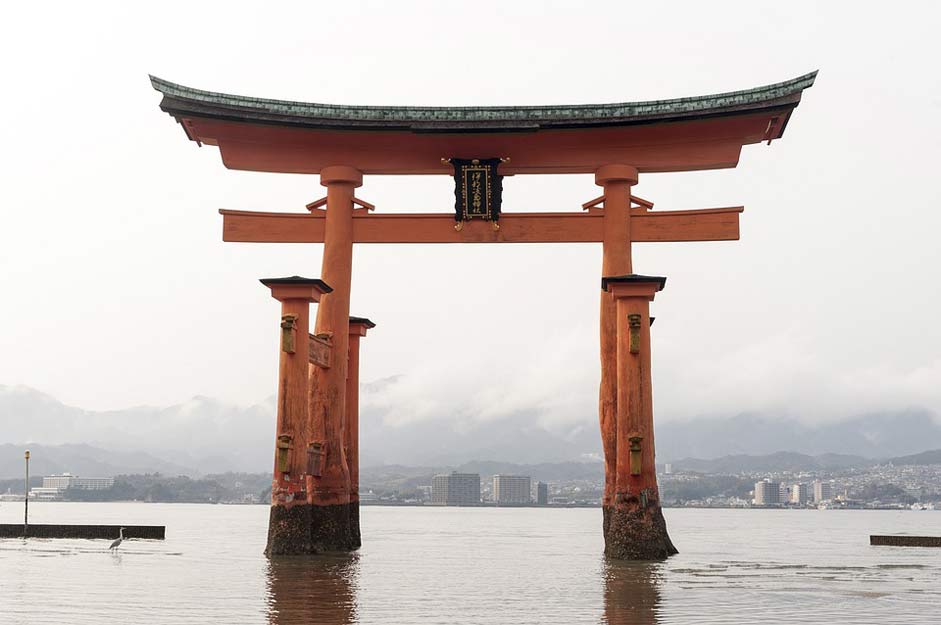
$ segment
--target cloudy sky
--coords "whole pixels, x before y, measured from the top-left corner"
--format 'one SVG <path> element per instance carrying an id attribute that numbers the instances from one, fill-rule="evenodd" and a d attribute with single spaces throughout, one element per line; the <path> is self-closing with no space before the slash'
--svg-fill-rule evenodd
<path id="1" fill-rule="evenodd" d="M 278 305 L 257 281 L 260 276 L 320 275 L 320 245 L 222 244 L 220 208 L 296 212 L 324 194 L 317 177 L 227 171 L 214 147 L 197 147 L 159 107 L 147 73 L 194 87 L 246 95 L 331 103 L 383 105 L 476 105 L 616 102 L 697 95 L 759 86 L 821 69 L 779 142 L 745 147 L 737 170 L 643 176 L 635 192 L 665 210 L 744 205 L 741 242 L 635 245 L 635 271 L 668 276 L 667 287 L 654 304 L 654 381 L 657 419 L 669 421 L 758 410 L 807 421 L 833 420 L 873 410 L 923 407 L 941 414 L 941 288 L 939 282 L 941 99 L 937 5 L 867 3 L 591 3 L 227 3 L 17 3 L 5 8 L 0 40 L 3 59 L 0 167 L 0 383 L 32 386 L 90 410 L 176 403 L 201 394 L 247 405 L 276 392 Z M 353 311 L 380 324 L 363 342 L 363 381 L 401 375 L 385 397 L 389 421 L 446 418 L 489 420 L 527 412 L 549 428 L 594 421 L 598 376 L 597 329 L 601 245 L 360 246 L 355 250 Z M 591 176 L 518 176 L 505 181 L 505 211 L 575 210 L 598 193 Z M 454 198 L 448 177 L 369 177 L 357 193 L 383 211 L 449 211 Z M 486 57 L 493 70 L 471 84 L 458 69 L 466 56 Z"/>

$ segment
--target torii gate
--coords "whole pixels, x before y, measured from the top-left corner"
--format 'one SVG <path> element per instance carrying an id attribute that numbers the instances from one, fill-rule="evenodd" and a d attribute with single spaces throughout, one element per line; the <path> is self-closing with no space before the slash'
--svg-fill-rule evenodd
<path id="1" fill-rule="evenodd" d="M 630 193 L 642 173 L 688 171 L 736 167 L 742 146 L 780 138 L 804 90 L 814 84 L 815 72 L 788 81 L 744 91 L 681 99 L 600 105 L 504 107 L 353 107 L 242 97 L 193 89 L 151 77 L 152 86 L 164 95 L 159 107 L 176 118 L 192 142 L 217 146 L 227 168 L 254 171 L 319 174 L 327 196 L 307 206 L 309 212 L 277 213 L 221 210 L 225 242 L 324 243 L 321 280 L 296 277 L 263 280 L 282 303 L 282 349 L 275 465 L 267 554 L 288 554 L 354 550 L 360 546 L 358 515 L 358 340 L 373 323 L 349 316 L 352 245 L 370 243 L 602 243 L 600 424 L 605 460 L 604 518 L 605 554 L 620 559 L 659 559 L 676 553 L 662 515 L 655 471 L 650 360 L 649 303 L 666 282 L 664 277 L 635 275 L 631 260 L 631 243 L 738 240 L 740 207 L 653 212 L 653 204 Z M 579 213 L 512 213 L 488 204 L 491 189 L 499 196 L 499 175 L 593 173 L 603 195 L 585 203 Z M 382 214 L 353 194 L 365 175 L 455 174 L 458 213 Z M 462 188 L 459 182 L 469 166 L 490 168 L 484 187 Z M 295 348 L 308 333 L 308 306 L 320 302 L 308 350 Z"/>

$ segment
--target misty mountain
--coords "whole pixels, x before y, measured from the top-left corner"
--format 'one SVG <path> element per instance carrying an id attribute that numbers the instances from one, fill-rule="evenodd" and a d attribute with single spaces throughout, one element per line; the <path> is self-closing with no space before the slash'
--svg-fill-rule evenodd
<path id="1" fill-rule="evenodd" d="M 674 471 L 690 471 L 704 473 L 723 473 L 732 474 L 742 472 L 771 471 L 804 471 L 830 469 L 829 470 L 867 467 L 875 465 L 878 461 L 857 456 L 837 454 L 826 454 L 815 456 L 791 452 L 777 452 L 772 454 L 759 456 L 747 455 L 730 455 L 715 459 L 706 459 L 688 458 L 675 461 L 671 465 Z"/>
<path id="2" fill-rule="evenodd" d="M 0 443 L 55 445 L 85 445 L 108 450 L 109 454 L 151 455 L 159 457 L 169 466 L 186 468 L 188 472 L 211 473 L 232 470 L 262 471 L 270 468 L 273 452 L 271 447 L 274 436 L 274 399 L 248 407 L 239 407 L 205 397 L 195 397 L 185 403 L 167 407 L 135 407 L 114 411 L 89 411 L 65 405 L 48 395 L 24 386 L 0 386 Z M 133 465 L 123 460 L 115 464 Z M 148 461 L 142 464 L 158 466 Z M 100 461 L 109 462 L 105 456 Z"/>
<path id="3" fill-rule="evenodd" d="M 917 453 L 927 448 L 941 448 L 941 424 L 929 412 L 910 410 L 891 413 L 876 413 L 858 416 L 837 422 L 807 425 L 793 419 L 748 414 L 725 418 L 659 423 L 656 430 L 658 461 L 669 462 L 684 458 L 717 458 L 728 455 L 764 455 L 786 450 L 816 456 L 833 453 L 873 458 L 886 458 Z"/>
<path id="4" fill-rule="evenodd" d="M 361 446 L 361 461 L 363 465 L 411 463 L 427 466 L 451 466 L 480 459 L 500 461 L 512 460 L 525 464 L 593 459 L 600 458 L 600 434 L 581 428 L 566 434 L 553 433 L 529 421 L 524 414 L 516 418 L 480 424 L 456 424 L 447 420 L 439 420 L 413 423 L 395 427 L 386 426 L 377 415 L 364 412 L 360 426 Z"/>
<path id="5" fill-rule="evenodd" d="M 895 465 L 918 465 L 941 464 L 941 449 L 936 449 L 906 456 L 892 458 L 888 461 Z"/>
<path id="6" fill-rule="evenodd" d="M 54 446 L 32 444 L 29 448 L 31 453 L 30 470 L 32 475 L 48 475 L 69 472 L 76 475 L 102 477 L 110 477 L 121 474 L 161 473 L 171 475 L 191 475 L 196 472 L 193 468 L 173 463 L 146 453 L 107 450 L 82 444 L 70 444 Z M 23 476 L 25 470 L 24 445 L 0 444 L 0 477 Z"/>
<path id="7" fill-rule="evenodd" d="M 141 472 L 145 468 L 193 475 L 231 471 L 265 472 L 271 469 L 275 420 L 275 398 L 244 408 L 202 396 L 170 407 L 137 407 L 112 411 L 90 411 L 65 405 L 48 395 L 24 386 L 0 386 L 0 443 L 15 444 L 19 457 L 24 444 L 80 446 L 108 451 L 99 456 L 76 447 L 66 457 L 64 450 L 48 462 L 77 474 L 76 463 L 102 462 L 96 471 L 81 469 L 84 473 L 106 475 L 116 472 Z M 395 377 L 362 386 L 361 441 L 361 466 L 400 465 L 431 467 L 453 467 L 472 462 L 513 462 L 524 465 L 600 460 L 600 439 L 594 414 L 562 430 L 542 426 L 538 414 L 523 412 L 487 420 L 465 415 L 458 406 L 454 414 L 403 422 L 390 419 L 382 401 Z M 762 415 L 747 415 L 680 422 L 657 422 L 657 461 L 677 463 L 686 458 L 716 459 L 726 456 L 760 456 L 787 449 L 839 467 L 840 458 L 820 459 L 823 454 L 840 454 L 870 458 L 902 457 L 929 448 L 941 448 L 941 427 L 928 412 L 906 411 L 865 415 L 833 423 L 807 425 L 795 420 Z M 12 465 L 0 464 L 0 476 L 18 477 L 22 470 L 15 457 Z"/>

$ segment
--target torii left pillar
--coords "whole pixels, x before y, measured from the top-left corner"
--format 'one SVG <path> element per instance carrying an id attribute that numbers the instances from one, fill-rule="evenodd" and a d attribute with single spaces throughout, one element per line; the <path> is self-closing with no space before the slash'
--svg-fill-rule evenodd
<path id="1" fill-rule="evenodd" d="M 314 438 L 309 417 L 308 398 L 310 347 L 309 339 L 310 303 L 320 302 L 321 297 L 332 290 L 323 280 L 294 277 L 263 279 L 262 283 L 271 289 L 271 295 L 281 303 L 279 381 L 277 403 L 276 441 L 267 547 L 266 554 L 275 555 L 310 553 L 311 547 L 310 531 L 311 515 L 307 482 L 312 469 L 313 452 L 319 451 L 318 443 Z"/>

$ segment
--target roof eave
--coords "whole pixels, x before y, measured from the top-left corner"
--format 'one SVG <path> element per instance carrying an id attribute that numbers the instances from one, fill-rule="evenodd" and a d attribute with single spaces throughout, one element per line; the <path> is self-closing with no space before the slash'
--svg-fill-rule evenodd
<path id="1" fill-rule="evenodd" d="M 189 138 L 198 141 L 198 137 L 192 136 L 183 120 L 199 118 L 258 125 L 289 127 L 316 130 L 334 130 L 372 132 L 406 132 L 420 134 L 482 134 L 527 133 L 548 130 L 598 129 L 666 123 L 685 122 L 751 115 L 784 113 L 788 119 L 792 110 L 797 106 L 799 99 L 782 99 L 734 108 L 709 109 L 687 113 L 611 119 L 555 120 L 532 123 L 470 122 L 415 123 L 411 124 L 370 121 L 351 123 L 345 120 L 285 116 L 218 107 L 208 108 L 164 95 L 159 108 L 182 123 Z M 778 133 L 772 138 L 779 138 L 783 131 L 783 124 Z"/>
<path id="2" fill-rule="evenodd" d="M 598 128 L 684 121 L 777 112 L 784 112 L 784 119 L 769 139 L 780 138 L 793 109 L 800 101 L 803 90 L 813 85 L 817 71 L 791 80 L 749 90 L 690 98 L 634 103 L 532 107 L 491 107 L 469 108 L 425 107 L 363 107 L 323 105 L 233 96 L 191 89 L 151 76 L 152 86 L 163 94 L 160 108 L 181 122 L 187 118 L 207 118 L 242 123 L 316 129 L 395 132 L 434 133 L 489 133 L 530 132 L 553 129 Z M 653 108 L 652 112 L 636 115 L 606 116 L 607 111 L 616 109 Z M 280 112 L 314 108 L 342 113 L 344 117 Z M 697 101 L 729 101 L 728 105 L 694 108 Z M 498 119 L 498 114 L 512 111 L 521 115 L 519 119 Z M 400 118 L 416 115 L 415 110 L 433 119 L 419 121 Z M 574 113 L 593 110 L 601 116 L 578 118 Z M 188 137 L 198 141 L 190 132 L 184 123 Z M 763 99 L 758 96 L 765 93 L 773 95 Z M 442 119 L 450 114 L 457 119 Z M 566 111 L 570 117 L 563 117 L 561 111 Z M 541 120 L 536 111 L 544 112 Z M 475 114 L 485 119 L 474 119 Z"/>

